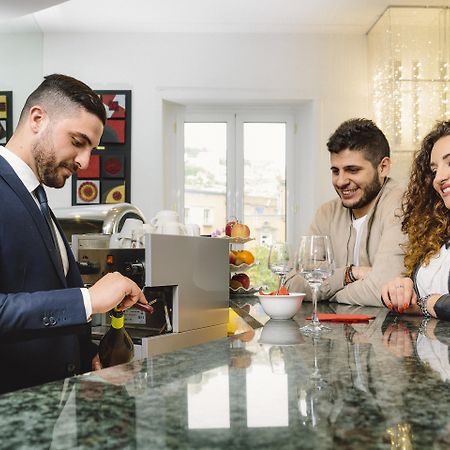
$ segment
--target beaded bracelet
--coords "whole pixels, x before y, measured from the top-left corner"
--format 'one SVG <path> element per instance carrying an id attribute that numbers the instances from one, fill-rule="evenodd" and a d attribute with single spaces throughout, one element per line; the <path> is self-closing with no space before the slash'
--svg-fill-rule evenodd
<path id="1" fill-rule="evenodd" d="M 347 285 L 355 281 L 356 281 L 356 279 L 353 274 L 352 269 L 354 266 L 355 265 L 351 264 L 350 265 L 346 267 L 345 272 L 344 281 L 344 285 Z"/>
<path id="2" fill-rule="evenodd" d="M 424 317 L 421 322 L 418 330 L 419 334 L 421 334 L 425 336 L 427 336 L 427 327 L 429 320 L 430 322 L 430 317 Z"/>
<path id="3" fill-rule="evenodd" d="M 427 309 L 427 302 L 429 298 L 430 298 L 432 294 L 429 294 L 425 296 L 418 299 L 418 304 L 422 313 L 425 318 L 430 318 L 431 316 Z"/>
<path id="4" fill-rule="evenodd" d="M 357 280 L 354 275 L 352 270 L 354 266 L 352 263 L 349 267 L 349 275 L 351 282 L 355 282 Z"/>

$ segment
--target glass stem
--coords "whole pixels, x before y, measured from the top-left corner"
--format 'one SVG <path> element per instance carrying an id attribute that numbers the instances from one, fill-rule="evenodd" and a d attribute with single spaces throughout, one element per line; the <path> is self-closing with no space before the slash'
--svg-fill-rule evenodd
<path id="1" fill-rule="evenodd" d="M 317 337 L 313 336 L 312 339 L 313 343 L 314 355 L 314 375 L 317 375 L 319 371 L 318 369 L 317 354 Z"/>
<path id="2" fill-rule="evenodd" d="M 315 285 L 312 285 L 312 296 L 313 310 L 312 314 L 311 323 L 314 325 L 319 325 L 320 323 L 317 313 L 317 304 L 319 292 L 320 285 L 317 284 L 313 284 Z"/>

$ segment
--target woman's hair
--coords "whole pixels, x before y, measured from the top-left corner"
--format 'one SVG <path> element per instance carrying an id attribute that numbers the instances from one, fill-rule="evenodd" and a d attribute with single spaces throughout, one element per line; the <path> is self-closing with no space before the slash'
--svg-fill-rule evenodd
<path id="1" fill-rule="evenodd" d="M 438 123 L 424 139 L 420 149 L 415 153 L 408 187 L 404 195 L 402 208 L 403 212 L 402 231 L 408 235 L 408 242 L 404 245 L 405 253 L 404 259 L 407 276 L 411 276 L 415 267 L 420 263 L 428 264 L 432 256 L 437 254 L 450 235 L 450 229 L 449 212 L 440 196 L 433 187 L 434 175 L 430 167 L 431 152 L 435 143 L 441 138 L 450 135 L 450 120 Z"/>

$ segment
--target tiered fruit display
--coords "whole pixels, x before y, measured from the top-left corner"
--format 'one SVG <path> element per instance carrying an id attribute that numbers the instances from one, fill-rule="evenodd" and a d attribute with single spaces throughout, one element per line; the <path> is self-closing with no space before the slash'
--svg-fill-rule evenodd
<path id="1" fill-rule="evenodd" d="M 225 234 L 230 237 L 234 237 L 247 238 L 250 236 L 250 230 L 248 226 L 236 220 L 232 220 L 227 223 L 225 229 Z"/>
<path id="2" fill-rule="evenodd" d="M 253 255 L 250 251 L 244 250 L 230 250 L 229 255 L 229 263 L 236 266 L 240 266 L 241 264 L 245 264 L 250 265 L 254 263 L 255 259 Z"/>
<path id="3" fill-rule="evenodd" d="M 232 293 L 248 292 L 251 288 L 251 282 L 249 276 L 243 272 L 255 263 L 254 255 L 248 250 L 238 249 L 232 249 L 237 244 L 242 245 L 250 239 L 250 230 L 248 226 L 236 220 L 231 220 L 226 224 L 225 231 L 226 235 L 231 238 L 230 243 L 229 259 L 231 275 L 230 280 L 230 288 Z"/>

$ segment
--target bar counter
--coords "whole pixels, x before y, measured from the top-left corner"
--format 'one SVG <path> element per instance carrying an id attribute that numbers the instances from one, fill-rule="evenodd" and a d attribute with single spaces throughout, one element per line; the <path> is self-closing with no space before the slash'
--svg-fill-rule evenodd
<path id="1" fill-rule="evenodd" d="M 363 308 L 331 304 L 320 304 L 320 312 L 363 313 L 375 316 L 374 320 L 364 323 L 329 323 L 332 331 L 316 339 L 304 336 L 298 330 L 312 306 L 305 302 L 294 321 L 270 321 L 254 298 L 243 298 L 232 301 L 250 312 L 251 318 L 245 322 L 233 315 L 231 326 L 240 334 L 201 345 L 60 381 L 0 396 L 0 448 L 109 449 L 292 449 L 377 449 L 401 448 L 437 449 L 450 447 L 450 368 L 449 359 L 450 323 L 432 320 L 425 324 L 419 317 L 397 316 L 381 308 Z M 258 322 L 265 326 L 253 329 L 250 325 Z"/>

